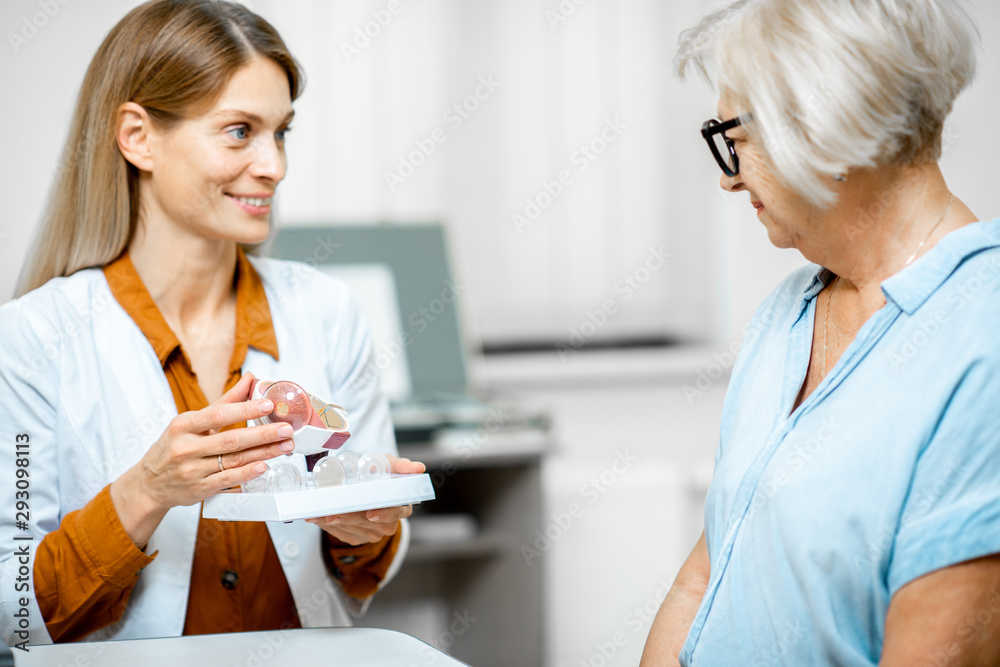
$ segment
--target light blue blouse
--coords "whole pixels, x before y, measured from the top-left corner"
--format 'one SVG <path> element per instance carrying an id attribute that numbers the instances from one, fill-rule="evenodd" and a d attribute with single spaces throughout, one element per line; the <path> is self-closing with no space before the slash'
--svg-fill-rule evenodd
<path id="1" fill-rule="evenodd" d="M 816 310 L 816 296 L 833 275 L 814 264 L 792 273 L 762 302 L 745 336 L 725 400 L 715 472 L 705 508 L 706 538 L 712 568 L 709 585 L 680 656 L 684 666 L 877 665 L 881 654 L 887 610 L 893 594 L 913 579 L 947 566 L 1000 551 L 1000 219 L 968 225 L 950 233 L 915 262 L 881 284 L 887 303 L 868 320 L 829 374 L 793 413 L 792 406 L 807 372 Z"/>

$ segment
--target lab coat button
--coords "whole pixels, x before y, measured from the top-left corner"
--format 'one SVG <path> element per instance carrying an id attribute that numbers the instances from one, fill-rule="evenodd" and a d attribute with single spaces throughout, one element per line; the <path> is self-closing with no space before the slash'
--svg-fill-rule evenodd
<path id="1" fill-rule="evenodd" d="M 288 558 L 293 559 L 297 557 L 300 553 L 300 546 L 295 542 L 291 541 L 285 543 L 282 549 L 284 555 Z"/>

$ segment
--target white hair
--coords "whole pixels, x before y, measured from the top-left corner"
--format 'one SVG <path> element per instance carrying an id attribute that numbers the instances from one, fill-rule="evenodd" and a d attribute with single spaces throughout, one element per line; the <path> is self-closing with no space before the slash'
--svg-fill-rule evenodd
<path id="1" fill-rule="evenodd" d="M 815 206 L 829 206 L 837 200 L 830 186 L 834 175 L 856 168 L 912 164 L 939 160 L 944 122 L 959 94 L 975 76 L 979 32 L 962 0 L 737 0 L 705 16 L 696 26 L 682 33 L 674 67 L 683 80 L 691 66 L 753 117 L 747 129 L 764 147 L 775 175 Z"/>

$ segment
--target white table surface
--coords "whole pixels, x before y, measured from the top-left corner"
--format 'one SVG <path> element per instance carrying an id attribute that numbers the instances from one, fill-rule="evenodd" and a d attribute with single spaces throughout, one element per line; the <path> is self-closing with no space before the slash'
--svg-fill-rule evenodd
<path id="1" fill-rule="evenodd" d="M 136 667 L 170 666 L 175 667 L 305 667 L 316 665 L 391 667 L 468 667 L 463 663 L 408 635 L 390 630 L 367 628 L 322 628 L 191 636 L 168 638 L 31 646 L 28 654 L 14 649 L 15 667 Z"/>

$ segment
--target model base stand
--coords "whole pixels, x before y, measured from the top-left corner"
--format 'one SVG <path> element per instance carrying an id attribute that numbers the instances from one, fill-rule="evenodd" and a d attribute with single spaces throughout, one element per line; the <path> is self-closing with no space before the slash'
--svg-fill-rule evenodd
<path id="1" fill-rule="evenodd" d="M 254 493 L 224 492 L 211 497 L 204 501 L 203 517 L 231 521 L 237 520 L 256 521 L 288 521 L 412 504 L 434 499 L 435 495 L 430 476 L 423 473 L 402 475 L 393 474 L 387 479 L 324 487 L 307 487 L 301 490 L 272 493 Z"/>

